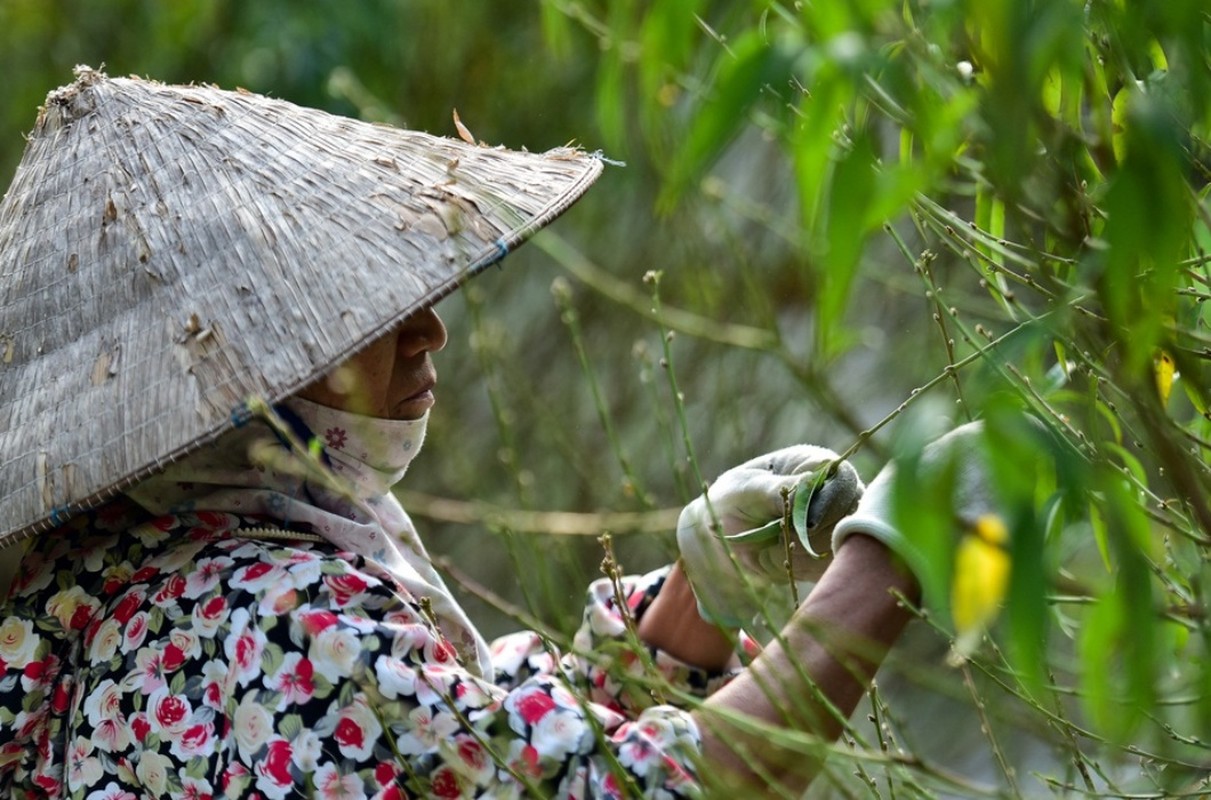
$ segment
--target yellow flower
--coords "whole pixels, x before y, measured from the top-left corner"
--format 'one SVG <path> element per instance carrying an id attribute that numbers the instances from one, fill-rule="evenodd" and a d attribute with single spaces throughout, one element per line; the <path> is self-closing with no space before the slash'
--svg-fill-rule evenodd
<path id="1" fill-rule="evenodd" d="M 1178 375 L 1173 357 L 1166 350 L 1158 350 L 1153 362 L 1156 387 L 1162 407 L 1167 406 L 1173 383 Z"/>
<path id="2" fill-rule="evenodd" d="M 995 618 L 1007 592 L 1011 567 L 1010 557 L 1006 547 L 1008 543 L 1008 531 L 1002 519 L 994 514 L 987 514 L 977 520 L 971 531 L 963 536 L 956 551 L 951 595 L 951 611 L 957 637 L 951 659 L 960 662 L 974 651 L 985 629 Z"/>

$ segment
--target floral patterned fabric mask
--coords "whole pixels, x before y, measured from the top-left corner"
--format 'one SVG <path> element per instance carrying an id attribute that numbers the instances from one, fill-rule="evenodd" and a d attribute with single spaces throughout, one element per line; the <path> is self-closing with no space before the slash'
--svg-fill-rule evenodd
<path id="1" fill-rule="evenodd" d="M 204 509 L 270 517 L 288 529 L 314 532 L 338 547 L 381 563 L 417 599 L 428 597 L 444 634 L 470 669 L 492 681 L 488 647 L 433 567 L 413 523 L 389 488 L 401 479 L 423 443 L 428 417 L 403 421 L 372 418 L 333 409 L 293 397 L 277 408 L 282 419 L 305 441 L 315 435 L 323 445 L 323 460 L 337 480 L 316 473 L 322 468 L 298 456 L 265 423 L 255 422 L 230 432 L 127 492 L 134 501 L 155 515 Z"/>

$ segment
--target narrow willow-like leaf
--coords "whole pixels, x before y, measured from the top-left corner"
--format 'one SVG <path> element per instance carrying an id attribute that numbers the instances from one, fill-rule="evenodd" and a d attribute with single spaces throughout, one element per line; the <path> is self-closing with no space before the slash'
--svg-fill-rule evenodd
<path id="1" fill-rule="evenodd" d="M 876 187 L 861 221 L 863 230 L 869 233 L 879 228 L 886 222 L 903 214 L 919 196 L 919 193 L 928 185 L 928 176 L 923 166 L 915 163 L 882 166 L 876 173 Z"/>
<path id="2" fill-rule="evenodd" d="M 639 69 L 641 88 L 647 101 L 658 100 L 658 96 L 667 81 L 685 67 L 691 55 L 697 25 L 696 16 L 702 7 L 702 0 L 660 0 L 651 4 L 641 24 Z"/>
<path id="3" fill-rule="evenodd" d="M 1007 300 L 1008 288 L 1003 274 L 993 267 L 1003 267 L 1005 263 L 1003 247 L 997 246 L 1005 235 L 1005 203 L 995 195 L 993 188 L 986 184 L 980 184 L 976 193 L 975 222 L 978 229 L 986 232 L 996 243 L 981 239 L 975 245 L 985 259 L 977 259 L 976 263 L 989 286 L 996 288 L 989 293 L 1001 307 L 1009 319 L 1015 319 L 1018 313 Z"/>
<path id="4" fill-rule="evenodd" d="M 793 496 L 792 511 L 792 525 L 800 544 L 812 558 L 821 558 L 822 554 L 815 552 L 810 541 L 810 530 L 808 526 L 808 513 L 812 500 L 819 489 L 828 478 L 827 470 L 822 469 L 807 477 L 796 486 Z"/>
<path id="5" fill-rule="evenodd" d="M 554 0 L 542 0 L 540 6 L 541 24 L 544 42 L 551 53 L 558 58 L 563 59 L 568 57 L 572 51 L 571 36 L 571 21 Z"/>
<path id="6" fill-rule="evenodd" d="M 1118 738 L 1125 738 L 1130 727 L 1118 701 L 1118 692 L 1112 677 L 1116 662 L 1113 655 L 1123 634 L 1121 608 L 1111 592 L 1100 596 L 1086 615 L 1080 628 L 1078 651 L 1083 670 L 1082 683 L 1082 699 L 1086 712 L 1100 730 L 1110 732 Z"/>
<path id="7" fill-rule="evenodd" d="M 857 271 L 868 233 L 865 223 L 867 209 L 874 199 L 876 185 L 873 148 L 869 135 L 864 133 L 855 135 L 851 149 L 839 159 L 833 171 L 825 213 L 824 234 L 826 249 L 817 262 L 821 289 L 817 306 L 818 319 L 817 338 L 822 344 L 836 342 L 835 332 L 839 327 Z"/>
<path id="8" fill-rule="evenodd" d="M 1128 369 L 1140 375 L 1146 374 L 1173 311 L 1177 262 L 1186 254 L 1193 221 L 1191 199 L 1182 173 L 1184 160 L 1171 111 L 1155 99 L 1138 93 L 1132 99 L 1126 132 L 1126 154 L 1106 196 L 1105 209 L 1113 224 L 1106 225 L 1105 236 L 1108 246 L 1099 292 L 1111 321 L 1132 331 L 1123 341 Z"/>
<path id="9" fill-rule="evenodd" d="M 794 164 L 800 209 L 801 229 L 810 232 L 817 229 L 817 211 L 830 180 L 835 146 L 834 135 L 843 118 L 843 112 L 852 96 L 852 87 L 833 67 L 826 66 L 815 73 L 810 96 L 799 105 L 803 121 L 792 130 L 790 146 Z"/>
<path id="10" fill-rule="evenodd" d="M 921 473 L 915 455 L 899 460 L 893 483 L 892 506 L 896 526 L 915 547 L 903 556 L 911 561 L 908 566 L 920 582 L 925 605 L 944 619 L 949 617 L 950 585 L 957 533 L 952 513 L 953 468 L 949 468 L 928 476 Z"/>
<path id="11" fill-rule="evenodd" d="M 1149 567 L 1141 552 L 1141 543 L 1149 538 L 1147 518 L 1121 482 L 1112 480 L 1106 484 L 1105 507 L 1106 538 L 1116 557 L 1115 584 L 1111 590 L 1103 593 L 1085 621 L 1080 651 L 1087 709 L 1102 731 L 1116 740 L 1125 740 L 1139 725 L 1146 709 L 1152 708 L 1156 695 L 1155 680 L 1160 659 L 1173 655 L 1157 652 L 1157 620 Z"/>
<path id="12" fill-rule="evenodd" d="M 624 146 L 625 132 L 624 66 L 620 55 L 616 50 L 604 58 L 598 73 L 595 106 L 598 124 L 607 145 L 616 152 L 621 152 Z"/>
<path id="13" fill-rule="evenodd" d="M 1033 514 L 1024 513 L 1016 516 L 1009 547 L 1012 568 L 1009 579 L 1008 604 L 1008 624 L 1013 664 L 1019 671 L 1025 684 L 1037 695 L 1046 684 L 1047 642 L 1049 611 L 1048 601 L 1042 588 L 1048 584 L 1045 556 L 1045 519 Z"/>
<path id="14" fill-rule="evenodd" d="M 735 137 L 747 120 L 748 111 L 757 100 L 766 82 L 785 79 L 787 63 L 782 54 L 754 31 L 749 31 L 731 43 L 727 51 L 721 54 L 716 77 L 707 100 L 699 106 L 681 145 L 675 154 L 667 182 L 659 203 L 662 208 L 668 208 L 677 201 L 690 182 L 702 174 Z"/>
<path id="15" fill-rule="evenodd" d="M 1123 467 L 1127 469 L 1135 480 L 1142 486 L 1148 486 L 1147 474 L 1139 458 L 1124 446 L 1114 442 L 1104 442 L 1103 447 L 1118 457 Z"/>
<path id="16" fill-rule="evenodd" d="M 987 464 L 989 489 L 994 495 L 994 504 L 1008 529 L 1008 536 L 1001 537 L 1006 554 L 1009 648 L 1013 664 L 1032 693 L 1039 693 L 1046 684 L 1046 648 L 1049 614 L 1044 588 L 1049 580 L 1045 546 L 1049 506 L 1058 506 L 1056 453 L 1049 435 L 1035 419 L 1024 414 L 1010 398 L 1003 396 L 989 404 L 980 454 Z M 996 536 L 985 536 L 988 541 L 996 541 Z"/>
<path id="17" fill-rule="evenodd" d="M 1188 400 L 1200 416 L 1205 416 L 1207 413 L 1207 405 L 1201 391 L 1190 381 L 1183 381 L 1179 384 Z"/>

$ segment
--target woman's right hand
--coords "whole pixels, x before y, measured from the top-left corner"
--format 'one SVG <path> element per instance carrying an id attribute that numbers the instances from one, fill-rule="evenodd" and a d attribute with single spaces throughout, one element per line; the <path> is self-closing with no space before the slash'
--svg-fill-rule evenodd
<path id="1" fill-rule="evenodd" d="M 856 507 L 864 487 L 854 468 L 831 450 L 811 445 L 796 445 L 759 456 L 724 472 L 703 494 L 686 506 L 679 518 L 677 536 L 683 564 L 698 601 L 699 613 L 707 620 L 726 627 L 743 627 L 759 610 L 764 592 L 787 584 L 792 574 L 796 581 L 815 581 L 828 564 L 829 546 L 833 526 Z M 783 522 L 788 504 L 793 505 L 796 492 L 813 491 L 805 514 L 806 541 L 798 537 L 787 545 Z"/>

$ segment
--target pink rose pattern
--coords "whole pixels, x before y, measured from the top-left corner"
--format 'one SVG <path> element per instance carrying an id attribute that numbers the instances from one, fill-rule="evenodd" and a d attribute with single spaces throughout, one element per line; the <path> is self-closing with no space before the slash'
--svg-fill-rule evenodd
<path id="1" fill-rule="evenodd" d="M 106 799 L 156 797 L 197 799 L 310 797 L 392 800 L 408 797 L 682 797 L 694 793 L 698 732 L 687 713 L 644 697 L 629 698 L 617 676 L 642 661 L 630 647 L 608 583 L 593 585 L 576 646 L 593 657 L 559 657 L 534 633 L 519 633 L 492 644 L 498 681 L 490 684 L 465 669 L 417 600 L 372 563 L 324 544 L 255 541 L 239 536 L 239 529 L 267 523 L 203 511 L 139 522 L 123 503 L 115 503 L 44 536 L 26 558 L 7 604 L 0 607 L 7 661 L 0 657 L 0 797 Z M 702 674 L 653 651 L 658 668 L 681 688 L 704 696 L 727 678 Z M 663 572 L 624 582 L 627 607 L 642 615 L 663 582 Z"/>

